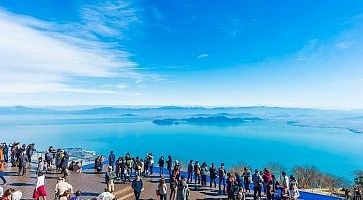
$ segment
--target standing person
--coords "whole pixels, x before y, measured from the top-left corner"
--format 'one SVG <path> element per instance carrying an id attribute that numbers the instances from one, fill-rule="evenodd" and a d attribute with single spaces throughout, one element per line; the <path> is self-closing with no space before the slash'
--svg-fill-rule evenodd
<path id="1" fill-rule="evenodd" d="M 181 176 L 181 179 L 178 184 L 177 195 L 177 200 L 188 200 L 190 191 L 189 190 L 188 184 L 187 183 L 185 179 L 185 176 Z"/>
<path id="2" fill-rule="evenodd" d="M 63 158 L 62 156 L 61 163 L 61 173 L 63 173 L 63 176 L 66 177 L 67 177 L 69 173 L 68 172 L 69 160 L 69 156 L 68 152 L 64 151 Z"/>
<path id="3" fill-rule="evenodd" d="M 28 160 L 26 156 L 25 157 L 25 152 L 23 151 L 20 155 L 18 159 L 19 163 L 18 168 L 19 168 L 18 173 L 19 176 L 24 176 L 24 175 L 26 172 L 26 167 Z"/>
<path id="4" fill-rule="evenodd" d="M 187 173 L 188 171 L 187 183 L 193 182 L 192 181 L 194 169 L 194 165 L 193 160 L 190 160 L 189 165 L 188 163 L 188 168 Z"/>
<path id="5" fill-rule="evenodd" d="M 45 167 L 45 163 L 44 165 L 43 158 L 41 157 L 39 157 L 38 160 L 37 173 L 42 172 L 43 174 Z"/>
<path id="6" fill-rule="evenodd" d="M 45 160 L 47 164 L 46 167 L 46 172 L 50 171 L 51 169 L 52 171 L 53 166 L 52 159 L 53 161 L 53 157 L 51 152 L 47 151 L 45 154 Z"/>
<path id="7" fill-rule="evenodd" d="M 148 155 L 147 155 L 144 160 L 145 160 L 144 165 L 144 175 L 146 178 L 149 174 L 149 169 L 150 161 L 148 157 Z"/>
<path id="8" fill-rule="evenodd" d="M 180 165 L 178 161 L 179 160 L 175 160 L 175 163 L 174 168 L 172 173 L 172 177 L 173 176 L 178 180 L 179 180 L 180 174 Z"/>
<path id="9" fill-rule="evenodd" d="M 201 179 L 200 174 L 201 176 L 201 168 L 198 161 L 197 160 L 194 166 L 194 171 L 195 185 L 200 184 Z"/>
<path id="10" fill-rule="evenodd" d="M 177 189 L 178 183 L 177 179 L 174 177 L 176 176 L 172 176 L 170 180 L 170 200 L 176 200 Z"/>
<path id="11" fill-rule="evenodd" d="M 46 200 L 47 192 L 46 194 L 45 181 L 45 177 L 43 173 L 41 172 L 39 172 L 37 178 L 36 183 L 36 187 L 33 194 L 33 198 L 38 200 L 41 196 L 43 200 Z"/>
<path id="12" fill-rule="evenodd" d="M 210 169 L 209 167 L 210 177 L 210 187 L 212 187 L 214 183 L 214 187 L 216 188 L 216 179 L 218 172 L 217 174 L 217 170 L 214 164 L 215 163 L 212 163 Z"/>
<path id="13" fill-rule="evenodd" d="M 282 184 L 282 188 L 283 187 L 289 188 L 290 184 L 289 183 L 289 177 L 285 174 L 287 173 L 283 171 L 281 174 L 281 179 L 280 183 Z"/>
<path id="14" fill-rule="evenodd" d="M 6 143 L 4 143 L 3 148 L 4 162 L 8 162 L 9 147 L 8 146 Z"/>
<path id="15" fill-rule="evenodd" d="M 252 175 L 252 179 L 254 186 L 254 199 L 256 200 L 261 198 L 261 190 L 263 179 L 260 174 L 259 172 L 260 171 L 256 169 L 254 174 Z"/>
<path id="16" fill-rule="evenodd" d="M 135 200 L 139 200 L 140 198 L 141 192 L 143 188 L 143 182 L 140 177 L 141 176 L 136 176 L 134 180 L 132 182 L 132 187 L 134 191 L 135 199 Z"/>
<path id="17" fill-rule="evenodd" d="M 159 196 L 160 194 L 160 200 L 167 200 L 167 186 L 165 182 L 165 179 L 163 178 L 162 177 L 158 186 Z"/>
<path id="18" fill-rule="evenodd" d="M 168 160 L 166 161 L 167 165 L 167 169 L 169 173 L 169 177 L 171 177 L 172 173 L 172 166 L 173 168 L 172 164 L 173 160 L 170 154 L 168 157 Z"/>
<path id="19" fill-rule="evenodd" d="M 0 178 L 3 182 L 3 185 L 6 185 L 7 183 L 7 182 L 4 176 L 5 166 L 5 162 L 2 160 L 0 160 Z"/>
<path id="20" fill-rule="evenodd" d="M 289 189 L 290 199 L 293 200 L 297 200 L 300 195 L 299 192 L 297 182 L 297 181 L 291 174 L 290 179 L 290 191 Z"/>
<path id="21" fill-rule="evenodd" d="M 107 188 L 108 192 L 113 193 L 114 191 L 114 180 L 116 177 L 116 176 L 112 169 L 112 166 L 110 166 L 109 165 L 108 170 L 105 175 L 105 181 L 107 185 Z"/>
<path id="22" fill-rule="evenodd" d="M 150 160 L 149 165 L 150 176 L 151 175 L 153 175 L 154 159 L 154 158 L 152 154 L 153 153 L 149 153 L 148 159 Z"/>
<path id="23" fill-rule="evenodd" d="M 358 186 L 357 186 L 355 187 L 354 188 L 354 195 L 353 199 L 356 200 L 362 200 L 362 198 L 360 190 Z"/>
<path id="24" fill-rule="evenodd" d="M 159 172 L 161 178 L 163 175 L 164 167 L 165 163 L 164 156 L 161 156 L 158 162 L 159 168 Z"/>
<path id="25" fill-rule="evenodd" d="M 266 196 L 267 200 L 273 200 L 273 198 L 275 194 L 274 185 L 273 187 L 273 182 L 274 181 L 270 180 L 264 189 L 265 189 Z"/>
<path id="26" fill-rule="evenodd" d="M 206 162 L 203 162 L 201 169 L 201 183 L 202 187 L 206 187 L 207 179 L 208 172 L 209 172 Z"/>
<path id="27" fill-rule="evenodd" d="M 226 188 L 226 171 L 224 167 L 224 163 L 222 163 L 220 168 L 218 169 L 219 183 L 219 194 L 223 194 L 221 193 L 225 194 Z M 222 183 L 223 185 L 223 192 L 221 189 Z"/>
<path id="28" fill-rule="evenodd" d="M 246 167 L 245 166 L 243 172 L 244 186 L 246 193 L 250 193 L 250 184 L 252 181 L 251 171 Z"/>
<path id="29" fill-rule="evenodd" d="M 108 156 L 109 162 L 109 166 L 111 166 L 113 170 L 115 167 L 115 155 L 113 151 L 111 151 L 109 157 Z"/>
<path id="30" fill-rule="evenodd" d="M 123 158 L 119 157 L 115 164 L 115 168 L 116 166 L 115 171 L 116 177 L 119 181 L 121 179 L 122 169 L 121 170 L 122 161 L 121 159 Z"/>
<path id="31" fill-rule="evenodd" d="M 33 155 L 36 150 L 35 151 L 35 147 L 34 143 L 30 144 L 29 144 L 26 149 L 26 153 L 29 164 L 31 163 L 31 159 Z"/>
<path id="32" fill-rule="evenodd" d="M 265 168 L 263 172 L 262 179 L 263 177 L 263 185 L 264 191 L 266 191 L 266 187 L 267 185 L 270 181 L 272 179 L 270 171 L 266 168 Z M 265 194 L 266 196 L 266 192 L 264 192 Z"/>

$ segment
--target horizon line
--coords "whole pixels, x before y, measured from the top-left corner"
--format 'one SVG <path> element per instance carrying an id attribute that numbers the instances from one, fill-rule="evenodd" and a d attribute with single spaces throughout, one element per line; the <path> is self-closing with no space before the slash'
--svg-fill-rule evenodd
<path id="1" fill-rule="evenodd" d="M 164 104 L 166 105 L 160 104 L 156 105 L 148 104 L 133 105 L 129 104 L 95 104 L 75 105 L 77 104 L 71 105 L 34 105 L 28 104 L 30 105 L 23 105 L 15 104 L 13 105 L 0 105 L 0 107 L 17 107 L 38 108 L 61 107 L 91 107 L 95 108 L 108 107 L 116 107 L 129 108 L 133 107 L 154 108 L 170 107 L 191 108 L 208 108 L 206 109 L 215 108 L 239 108 L 258 107 L 275 108 L 298 109 L 310 109 L 315 110 L 338 111 L 358 111 L 363 110 L 363 108 L 357 108 L 343 107 L 339 108 L 319 107 L 307 107 L 289 106 L 267 105 L 196 105 L 186 104 L 170 105 Z"/>

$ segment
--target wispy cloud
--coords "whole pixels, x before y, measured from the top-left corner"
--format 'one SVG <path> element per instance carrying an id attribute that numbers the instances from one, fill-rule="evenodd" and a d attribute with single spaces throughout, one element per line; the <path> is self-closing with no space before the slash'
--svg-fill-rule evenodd
<path id="1" fill-rule="evenodd" d="M 200 59 L 204 58 L 209 57 L 209 54 L 204 53 L 202 54 L 201 54 L 196 58 Z"/>
<path id="2" fill-rule="evenodd" d="M 62 24 L 52 23 L 36 19 L 31 17 L 14 14 L 0 8 L 0 55 L 1 59 L 0 66 L 0 95 L 5 95 L 15 93 L 69 92 L 74 93 L 112 93 L 115 91 L 109 90 L 98 90 L 96 85 L 92 84 L 87 88 L 74 86 L 72 80 L 78 77 L 87 78 L 97 77 L 106 79 L 118 77 L 140 79 L 147 77 L 134 70 L 138 64 L 130 60 L 131 53 L 120 48 L 113 48 L 113 44 L 106 43 L 99 40 L 95 34 L 101 34 L 104 36 L 121 35 L 128 28 L 130 24 L 136 21 L 135 10 L 132 9 L 129 4 L 122 1 L 117 1 L 117 5 L 108 3 L 100 7 L 85 7 L 82 11 L 82 18 L 83 16 L 86 24 Z M 76 30 L 79 29 L 78 38 L 76 32 L 66 30 Z M 109 17 L 113 19 L 110 22 Z"/>

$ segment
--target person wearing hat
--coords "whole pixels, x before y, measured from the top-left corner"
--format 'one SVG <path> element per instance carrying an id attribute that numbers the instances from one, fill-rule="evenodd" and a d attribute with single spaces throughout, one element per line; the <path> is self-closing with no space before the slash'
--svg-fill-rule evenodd
<path id="1" fill-rule="evenodd" d="M 114 193 L 114 180 L 116 177 L 116 176 L 112 169 L 112 166 L 109 166 L 105 176 L 105 181 L 107 185 L 107 190 L 112 193 L 113 191 Z"/>

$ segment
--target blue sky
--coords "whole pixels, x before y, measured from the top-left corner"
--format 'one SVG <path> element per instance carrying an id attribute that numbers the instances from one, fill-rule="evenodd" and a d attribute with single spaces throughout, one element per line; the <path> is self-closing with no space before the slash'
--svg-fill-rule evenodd
<path id="1" fill-rule="evenodd" d="M 190 105 L 219 106 L 246 106 L 255 105 L 346 109 L 363 108 L 363 1 L 353 0 L 348 2 L 323 0 L 319 1 L 227 1 L 148 1 L 144 0 L 136 1 L 121 0 L 117 1 L 21 1 L 5 0 L 0 3 L 0 105 Z"/>

